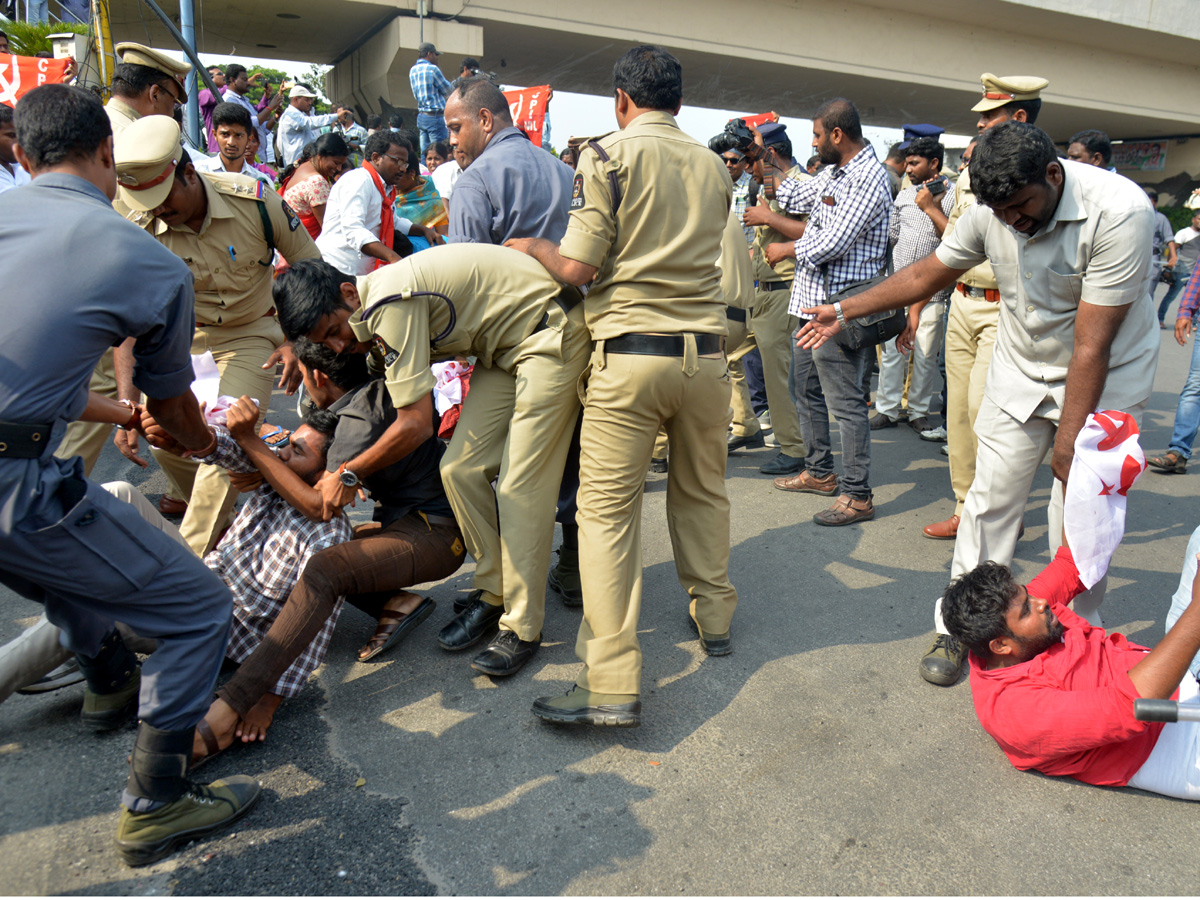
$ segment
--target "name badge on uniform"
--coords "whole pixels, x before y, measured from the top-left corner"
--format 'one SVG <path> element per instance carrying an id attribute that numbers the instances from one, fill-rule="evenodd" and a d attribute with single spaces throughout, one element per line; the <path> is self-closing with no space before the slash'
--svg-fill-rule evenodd
<path id="1" fill-rule="evenodd" d="M 374 348 L 382 358 L 385 366 L 390 366 L 397 360 L 399 355 L 397 351 L 390 347 L 380 336 L 376 335 L 373 339 Z"/>
<path id="2" fill-rule="evenodd" d="M 583 186 L 583 178 L 582 174 L 576 174 L 573 183 L 573 190 L 569 208 L 572 210 L 582 209 L 584 205 Z"/>

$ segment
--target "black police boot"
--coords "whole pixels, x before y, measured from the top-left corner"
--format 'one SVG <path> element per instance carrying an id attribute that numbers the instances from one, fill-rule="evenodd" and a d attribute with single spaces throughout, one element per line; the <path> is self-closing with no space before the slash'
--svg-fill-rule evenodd
<path id="1" fill-rule="evenodd" d="M 87 682 L 81 720 L 86 727 L 96 731 L 106 731 L 120 727 L 136 712 L 140 687 L 140 666 L 136 656 L 127 648 L 115 627 L 105 638 L 95 656 L 77 655 L 79 666 Z"/>

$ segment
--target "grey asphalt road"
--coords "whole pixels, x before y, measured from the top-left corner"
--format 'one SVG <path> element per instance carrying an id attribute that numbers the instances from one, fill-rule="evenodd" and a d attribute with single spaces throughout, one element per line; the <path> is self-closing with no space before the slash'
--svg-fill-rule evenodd
<path id="1" fill-rule="evenodd" d="M 266 787 L 262 803 L 236 828 L 145 869 L 127 870 L 111 851 L 116 802 L 134 730 L 96 737 L 78 726 L 81 686 L 44 696 L 15 696 L 0 707 L 0 892 L 15 894 L 1195 894 L 1198 879 L 1188 850 L 1200 836 L 1195 806 L 1129 789 L 1102 789 L 1015 771 L 976 723 L 966 680 L 949 690 L 926 685 L 917 675 L 917 662 L 931 638 L 932 603 L 946 583 L 953 544 L 922 538 L 920 527 L 952 513 L 946 461 L 936 447 L 903 428 L 875 434 L 873 471 L 878 519 L 838 530 L 811 523 L 824 498 L 779 493 L 756 469 L 774 450 L 733 454 L 727 467 L 732 505 L 732 577 L 741 594 L 731 657 L 707 659 L 686 624 L 686 597 L 674 576 L 664 512 L 666 476 L 647 482 L 644 530 L 644 725 L 637 730 L 568 730 L 545 725 L 528 713 L 533 698 L 567 689 L 577 669 L 572 646 L 579 614 L 550 599 L 543 648 L 527 669 L 506 682 L 473 674 L 468 654 L 445 654 L 434 641 L 455 596 L 470 589 L 470 568 L 427 590 L 440 607 L 404 644 L 368 665 L 352 661 L 372 624 L 352 607 L 344 611 L 326 663 L 301 697 L 282 706 L 266 744 L 232 750 L 203 770 L 205 777 L 252 772 Z M 1127 539 L 1114 559 L 1103 613 L 1109 626 L 1149 645 L 1159 639 L 1188 538 L 1200 520 L 1200 478 L 1146 474 L 1129 496 Z M 1142 442 L 1148 453 L 1164 449 L 1190 354 L 1164 334 L 1163 353 Z M 1044 465 L 1032 493 L 1015 569 L 1029 579 L 1048 561 L 1046 515 L 1051 475 Z M 141 472 L 106 450 L 98 475 L 135 481 L 155 500 L 164 483 L 159 471 Z M 39 612 L 36 605 L 7 593 L 0 598 L 0 639 L 12 637 Z"/>

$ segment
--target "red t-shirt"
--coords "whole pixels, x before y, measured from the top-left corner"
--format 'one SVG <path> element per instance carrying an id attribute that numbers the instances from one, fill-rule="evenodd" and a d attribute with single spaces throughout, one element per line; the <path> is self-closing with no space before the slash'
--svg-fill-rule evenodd
<path id="1" fill-rule="evenodd" d="M 1009 667 L 989 670 L 975 654 L 970 655 L 972 697 L 980 723 L 1018 769 L 1035 769 L 1051 776 L 1067 776 L 1090 784 L 1124 786 L 1145 762 L 1158 739 L 1163 724 L 1138 722 L 1133 716 L 1133 701 L 1140 697 L 1127 673 L 1149 651 L 1118 634 L 1107 634 L 1066 608 L 1066 603 L 1085 590 L 1068 547 L 1063 546 L 1043 572 L 1026 587 L 1030 595 L 1048 601 L 1064 628 L 1063 640 L 1029 661 Z"/>

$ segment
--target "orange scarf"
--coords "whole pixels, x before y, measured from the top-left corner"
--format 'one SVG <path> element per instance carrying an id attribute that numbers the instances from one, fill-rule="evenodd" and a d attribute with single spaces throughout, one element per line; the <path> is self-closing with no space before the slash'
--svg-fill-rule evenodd
<path id="1" fill-rule="evenodd" d="M 389 190 L 385 189 L 382 179 L 376 170 L 370 162 L 364 162 L 363 166 L 369 173 L 376 187 L 383 199 L 380 232 L 380 241 L 388 248 L 393 248 L 395 222 L 393 208 L 396 196 L 396 190 L 394 186 Z M 381 260 L 376 260 L 373 268 L 378 268 L 386 264 Z"/>

